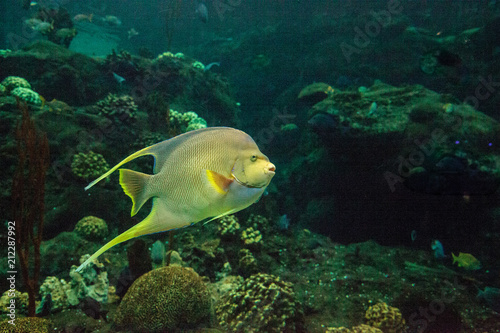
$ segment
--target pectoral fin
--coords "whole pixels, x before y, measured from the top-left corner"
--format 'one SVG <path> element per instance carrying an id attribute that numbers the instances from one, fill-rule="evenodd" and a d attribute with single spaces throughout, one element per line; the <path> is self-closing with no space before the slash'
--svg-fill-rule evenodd
<path id="1" fill-rule="evenodd" d="M 208 170 L 206 170 L 207 178 L 209 182 L 216 191 L 221 194 L 226 194 L 228 190 L 230 185 L 234 180 L 226 177 L 214 171 Z"/>

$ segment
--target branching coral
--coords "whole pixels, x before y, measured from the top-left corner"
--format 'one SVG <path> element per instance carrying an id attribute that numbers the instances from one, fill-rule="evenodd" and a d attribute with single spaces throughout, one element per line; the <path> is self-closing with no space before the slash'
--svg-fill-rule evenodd
<path id="1" fill-rule="evenodd" d="M 134 101 L 132 97 L 127 95 L 119 96 L 110 93 L 107 97 L 100 101 L 96 104 L 99 110 L 99 115 L 102 115 L 111 120 L 126 123 L 135 120 L 138 108 Z"/>

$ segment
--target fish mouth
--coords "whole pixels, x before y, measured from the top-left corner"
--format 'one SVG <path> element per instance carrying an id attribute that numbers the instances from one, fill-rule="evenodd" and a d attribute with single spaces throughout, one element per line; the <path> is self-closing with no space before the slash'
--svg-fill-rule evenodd
<path id="1" fill-rule="evenodd" d="M 274 175 L 276 170 L 276 168 L 274 164 L 271 164 L 265 168 L 265 173 L 267 174 Z"/>

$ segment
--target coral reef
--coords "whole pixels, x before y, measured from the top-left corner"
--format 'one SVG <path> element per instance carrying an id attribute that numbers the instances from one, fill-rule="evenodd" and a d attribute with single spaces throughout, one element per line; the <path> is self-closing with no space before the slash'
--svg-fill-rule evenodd
<path id="1" fill-rule="evenodd" d="M 26 317 L 24 318 L 16 318 L 15 322 L 15 326 L 11 325 L 7 320 L 0 322 L 0 332 L 19 333 L 24 333 L 28 332 L 33 333 L 50 333 L 52 324 L 50 320 L 45 319 L 36 317 Z"/>
<path id="2" fill-rule="evenodd" d="M 73 160 L 71 165 L 72 173 L 77 177 L 87 181 L 91 180 L 98 177 L 104 173 L 109 170 L 109 165 L 101 154 L 95 153 L 92 151 L 86 154 L 81 152 L 73 156 Z"/>
<path id="3" fill-rule="evenodd" d="M 65 280 L 60 280 L 54 276 L 48 276 L 45 280 L 40 287 L 40 297 L 42 298 L 50 294 L 52 301 L 51 311 L 56 312 L 63 310 L 68 308 L 68 303 L 67 292 L 70 288 Z"/>
<path id="4" fill-rule="evenodd" d="M 238 264 L 239 273 L 245 277 L 247 277 L 258 272 L 258 267 L 256 258 L 253 255 L 250 250 L 246 249 L 241 249 L 239 253 L 240 257 Z"/>
<path id="5" fill-rule="evenodd" d="M 120 122 L 127 123 L 135 119 L 138 108 L 134 101 L 132 97 L 127 95 L 119 96 L 110 93 L 102 100 L 98 101 L 96 105 L 99 111 L 99 115 L 102 115 L 111 120 Z"/>
<path id="6" fill-rule="evenodd" d="M 270 223 L 269 219 L 264 216 L 256 214 L 250 214 L 250 215 L 247 220 L 246 225 L 247 225 L 254 228 L 254 229 L 265 230 L 269 229 L 270 225 Z"/>
<path id="7" fill-rule="evenodd" d="M 7 76 L 1 83 L 5 88 L 7 93 L 9 93 L 16 88 L 20 87 L 23 88 L 31 89 L 31 84 L 25 79 L 21 77 L 15 76 Z"/>
<path id="8" fill-rule="evenodd" d="M 221 238 L 230 240 L 234 238 L 238 232 L 240 228 L 240 224 L 238 222 L 238 218 L 234 215 L 227 215 L 219 219 L 218 223 L 218 228 L 219 234 Z"/>
<path id="9" fill-rule="evenodd" d="M 193 269 L 174 266 L 168 266 L 146 273 L 134 282 L 123 299 L 118 308 L 115 320 L 118 327 L 134 330 L 138 332 L 146 331 L 151 332 L 157 332 L 174 329 L 194 327 L 199 324 L 207 321 L 210 317 L 211 303 L 207 288 L 197 273 Z"/>
<path id="10" fill-rule="evenodd" d="M 333 328 L 335 327 L 328 327 L 326 331 L 326 333 L 386 333 L 381 330 L 377 328 L 362 324 L 349 329 L 344 327 Z"/>
<path id="11" fill-rule="evenodd" d="M 8 307 L 11 303 L 10 302 L 11 299 L 15 299 L 15 307 L 16 311 L 18 311 L 22 313 L 27 312 L 28 304 L 28 293 L 24 292 L 25 293 L 19 292 L 21 291 L 14 290 L 14 297 L 9 297 L 10 290 L 4 292 L 0 299 L 0 313 L 9 313 L 9 311 Z"/>
<path id="12" fill-rule="evenodd" d="M 42 101 L 39 94 L 28 88 L 18 87 L 11 91 L 11 95 L 16 96 L 20 99 L 27 102 L 27 103 L 37 105 L 41 105 Z"/>
<path id="13" fill-rule="evenodd" d="M 382 302 L 369 307 L 365 315 L 366 320 L 368 325 L 378 328 L 385 333 L 402 333 L 405 328 L 405 321 L 399 309 L 388 306 L 386 303 Z"/>
<path id="14" fill-rule="evenodd" d="M 170 126 L 174 128 L 181 133 L 187 132 L 193 130 L 207 127 L 207 122 L 203 118 L 199 117 L 196 113 L 192 111 L 184 112 L 185 113 L 180 112 L 170 109 L 169 114 L 169 122 Z"/>
<path id="15" fill-rule="evenodd" d="M 285 282 L 278 277 L 271 275 L 259 273 L 248 278 L 235 289 L 228 292 L 220 301 L 216 308 L 219 322 L 223 329 L 228 331 L 249 332 L 260 331 L 272 333 L 275 332 L 286 332 L 300 331 L 303 323 L 303 317 L 300 305 L 295 298 L 291 283 Z"/>
<path id="16" fill-rule="evenodd" d="M 198 61 L 196 61 L 191 65 L 195 68 L 203 70 L 205 69 L 205 65 L 202 63 Z"/>
<path id="17" fill-rule="evenodd" d="M 262 236 L 259 230 L 256 230 L 252 227 L 246 229 L 242 232 L 241 239 L 244 243 L 246 245 L 251 246 L 255 246 L 262 245 Z"/>
<path id="18" fill-rule="evenodd" d="M 108 229 L 107 224 L 103 219 L 98 218 L 94 216 L 87 216 L 78 221 L 75 227 L 74 231 L 80 236 L 88 240 L 93 241 L 99 241 L 106 237 L 108 233 Z"/>

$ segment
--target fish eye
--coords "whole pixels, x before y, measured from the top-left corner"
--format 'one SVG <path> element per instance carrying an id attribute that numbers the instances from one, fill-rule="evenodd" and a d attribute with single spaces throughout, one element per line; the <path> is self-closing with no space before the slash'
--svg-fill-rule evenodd
<path id="1" fill-rule="evenodd" d="M 254 162 L 257 160 L 257 156 L 256 155 L 252 155 L 250 159 L 253 163 Z"/>

